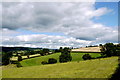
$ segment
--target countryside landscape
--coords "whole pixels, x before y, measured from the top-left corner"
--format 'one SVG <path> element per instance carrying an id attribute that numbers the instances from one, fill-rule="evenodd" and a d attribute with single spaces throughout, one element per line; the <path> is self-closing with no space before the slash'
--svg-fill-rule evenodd
<path id="1" fill-rule="evenodd" d="M 28 80 L 32 79 L 39 80 L 55 80 L 59 79 L 70 80 L 120 80 L 120 45 L 118 35 L 118 19 L 119 2 L 96 2 L 78 2 L 77 3 L 73 2 L 1 2 L 0 6 L 2 6 L 2 28 L 0 29 L 2 33 L 0 40 L 2 41 L 0 45 L 1 50 L 0 51 L 0 77 L 3 80 Z"/>

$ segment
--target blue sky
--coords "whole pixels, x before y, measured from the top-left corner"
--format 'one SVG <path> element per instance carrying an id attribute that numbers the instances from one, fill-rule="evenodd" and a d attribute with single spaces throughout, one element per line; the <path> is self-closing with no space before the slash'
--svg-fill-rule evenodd
<path id="1" fill-rule="evenodd" d="M 17 31 L 20 32 L 20 34 L 17 34 L 17 35 L 30 35 L 31 34 L 61 35 L 61 36 L 66 36 L 63 33 L 58 33 L 58 32 L 33 32 L 33 31 L 25 30 L 25 29 L 18 29 Z M 15 35 L 16 36 L 16 35 Z"/>
<path id="2" fill-rule="evenodd" d="M 98 22 L 111 27 L 118 26 L 118 2 L 96 2 L 95 6 L 96 8 L 97 9 L 102 7 L 106 7 L 112 10 L 112 12 L 110 13 L 108 13 L 102 16 L 98 19 L 94 19 L 95 22 Z"/>

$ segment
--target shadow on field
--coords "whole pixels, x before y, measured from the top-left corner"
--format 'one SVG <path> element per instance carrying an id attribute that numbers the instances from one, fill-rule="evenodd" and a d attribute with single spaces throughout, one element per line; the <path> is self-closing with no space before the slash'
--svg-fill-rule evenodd
<path id="1" fill-rule="evenodd" d="M 119 61 L 118 66 L 115 72 L 111 77 L 109 80 L 120 80 L 120 57 L 119 55 L 118 61 L 118 63 Z"/>

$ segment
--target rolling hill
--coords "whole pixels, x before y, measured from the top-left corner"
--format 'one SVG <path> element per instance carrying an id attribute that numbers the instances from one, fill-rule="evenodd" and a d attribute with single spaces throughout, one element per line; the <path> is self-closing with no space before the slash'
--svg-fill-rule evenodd
<path id="1" fill-rule="evenodd" d="M 77 62 L 78 61 L 73 62 L 61 63 L 45 65 L 33 66 L 24 67 L 18 68 L 12 68 L 4 69 L 4 67 L 2 73 L 3 78 L 107 78 L 111 76 L 111 74 L 113 74 L 118 64 L 118 57 L 108 57 L 110 58 L 105 58 L 89 60 Z"/>
<path id="2" fill-rule="evenodd" d="M 53 58 L 57 59 L 58 64 L 59 62 L 59 57 L 61 53 L 54 53 L 54 54 L 43 56 L 38 57 L 24 60 L 20 62 L 22 66 L 26 67 L 24 66 L 30 66 L 41 65 L 41 62 L 44 61 L 48 61 L 49 58 Z M 71 53 L 72 59 L 72 61 L 82 61 L 82 59 L 83 61 L 82 56 L 85 54 L 87 53 Z M 98 57 L 101 55 L 98 53 L 88 53 L 93 57 Z"/>

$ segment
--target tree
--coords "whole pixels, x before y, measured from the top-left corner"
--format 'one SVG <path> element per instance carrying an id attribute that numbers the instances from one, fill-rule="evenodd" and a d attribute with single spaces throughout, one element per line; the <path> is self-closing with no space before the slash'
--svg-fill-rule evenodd
<path id="1" fill-rule="evenodd" d="M 22 61 L 22 56 L 18 56 L 18 61 Z"/>
<path id="2" fill-rule="evenodd" d="M 101 49 L 102 55 L 104 55 L 108 57 L 117 55 L 116 48 L 114 44 L 112 43 L 107 43 L 104 45 L 102 45 L 100 51 Z"/>
<path id="3" fill-rule="evenodd" d="M 67 62 L 72 60 L 72 57 L 70 53 L 70 49 L 66 47 L 62 50 L 60 57 L 59 55 L 59 62 L 63 63 L 61 62 Z"/>
<path id="4" fill-rule="evenodd" d="M 90 54 L 86 54 L 81 57 L 85 60 L 89 60 L 92 59 L 91 55 Z"/>
<path id="5" fill-rule="evenodd" d="M 28 51 L 30 50 L 26 51 L 24 55 L 26 55 L 28 59 L 29 57 L 30 59 L 29 55 L 30 57 L 31 53 L 35 52 L 33 51 Z"/>
<path id="6" fill-rule="evenodd" d="M 10 52 L 2 52 L 2 65 L 8 65 L 10 63 L 10 59 L 12 56 L 12 51 L 8 51 Z"/>
<path id="7" fill-rule="evenodd" d="M 47 55 L 45 54 L 49 53 L 49 50 L 50 49 L 44 48 L 42 52 L 43 52 L 43 55 Z"/>
<path id="8" fill-rule="evenodd" d="M 59 49 L 59 52 L 62 52 L 63 48 L 61 46 Z"/>

